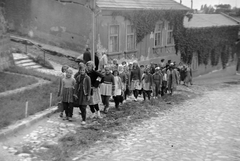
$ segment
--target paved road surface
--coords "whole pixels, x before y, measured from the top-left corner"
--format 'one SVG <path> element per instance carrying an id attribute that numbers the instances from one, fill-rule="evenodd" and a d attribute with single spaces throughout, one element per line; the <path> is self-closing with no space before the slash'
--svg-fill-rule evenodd
<path id="1" fill-rule="evenodd" d="M 134 128 L 129 135 L 118 139 L 118 143 L 114 145 L 94 147 L 84 154 L 79 156 L 79 159 L 75 158 L 76 160 L 93 161 L 150 161 L 154 160 L 159 161 L 239 161 L 240 159 L 240 86 L 232 86 L 232 87 L 206 93 L 204 96 L 186 102 L 167 113 L 163 116 L 146 121 L 144 124 Z"/>

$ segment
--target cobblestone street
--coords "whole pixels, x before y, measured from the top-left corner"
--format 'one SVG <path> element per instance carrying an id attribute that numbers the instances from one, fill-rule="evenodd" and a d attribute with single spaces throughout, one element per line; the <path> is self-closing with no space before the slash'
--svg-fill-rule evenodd
<path id="1" fill-rule="evenodd" d="M 119 137 L 117 143 L 107 145 L 100 145 L 91 149 L 85 153 L 73 158 L 73 160 L 96 161 L 128 161 L 132 160 L 141 161 L 139 160 L 149 161 L 153 160 L 160 161 L 240 161 L 240 155 L 240 101 L 239 97 L 240 93 L 240 86 L 233 86 L 219 90 L 208 92 L 201 97 L 185 102 L 179 106 L 177 106 L 171 111 L 162 114 L 162 116 L 149 120 L 131 130 L 128 136 Z"/>
<path id="2" fill-rule="evenodd" d="M 191 87 L 180 86 L 174 95 L 184 94 L 184 91 L 204 91 L 203 94 L 192 99 L 187 99 L 179 104 L 171 104 L 173 108 L 161 112 L 158 117 L 155 117 L 138 124 L 130 130 L 120 134 L 120 136 L 109 140 L 107 139 L 99 140 L 87 150 L 84 149 L 72 155 L 70 160 L 77 161 L 171 161 L 240 161 L 240 108 L 239 104 L 240 86 L 236 81 L 239 81 L 239 76 L 235 75 L 234 66 L 225 71 L 221 71 L 202 76 L 194 80 L 195 85 Z M 80 126 L 81 120 L 76 107 L 73 122 L 62 121 L 57 113 L 48 118 L 44 119 L 32 126 L 17 133 L 13 136 L 5 139 L 0 142 L 0 161 L 38 161 L 43 160 L 33 154 L 47 152 L 49 146 L 58 144 L 59 139 L 68 133 L 75 133 Z M 90 112 L 88 108 L 88 117 Z"/>

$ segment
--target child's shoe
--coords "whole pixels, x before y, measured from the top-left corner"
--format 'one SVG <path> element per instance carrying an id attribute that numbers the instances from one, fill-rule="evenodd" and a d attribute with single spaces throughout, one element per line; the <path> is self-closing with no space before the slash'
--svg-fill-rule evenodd
<path id="1" fill-rule="evenodd" d="M 81 124 L 84 125 L 87 123 L 84 121 L 82 121 Z"/>
<path id="2" fill-rule="evenodd" d="M 96 113 L 95 112 L 93 113 L 92 114 L 90 117 L 92 119 L 96 117 Z"/>
<path id="3" fill-rule="evenodd" d="M 62 118 L 64 119 L 62 120 L 69 120 L 69 117 L 67 116 Z"/>
<path id="4" fill-rule="evenodd" d="M 63 111 L 62 113 L 61 111 L 59 117 L 61 117 L 62 119 L 63 115 Z"/>
<path id="5" fill-rule="evenodd" d="M 69 116 L 68 121 L 72 122 L 74 120 L 72 119 L 74 118 L 70 117 Z"/>
<path id="6" fill-rule="evenodd" d="M 100 114 L 100 111 L 97 111 L 97 116 L 99 119 L 103 119 L 102 118 Z"/>

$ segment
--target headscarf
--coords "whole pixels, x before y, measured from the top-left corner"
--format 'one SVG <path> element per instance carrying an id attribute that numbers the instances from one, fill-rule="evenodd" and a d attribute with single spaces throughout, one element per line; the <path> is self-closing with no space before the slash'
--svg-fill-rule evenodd
<path id="1" fill-rule="evenodd" d="M 119 65 L 118 67 L 119 73 L 123 73 L 124 71 L 124 66 L 123 65 Z"/>
<path id="2" fill-rule="evenodd" d="M 88 66 L 91 65 L 94 69 L 94 62 L 93 61 L 89 61 L 85 64 Z"/>

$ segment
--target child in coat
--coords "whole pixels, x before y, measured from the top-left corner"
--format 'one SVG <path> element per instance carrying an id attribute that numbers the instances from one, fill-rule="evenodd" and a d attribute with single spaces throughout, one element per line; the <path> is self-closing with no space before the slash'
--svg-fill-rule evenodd
<path id="1" fill-rule="evenodd" d="M 86 74 L 86 68 L 85 64 L 80 64 L 79 67 L 79 74 L 76 78 L 76 83 L 75 94 L 74 96 L 77 101 L 76 102 L 77 106 L 80 108 L 82 119 L 82 123 L 83 125 L 86 124 L 86 108 L 88 104 L 89 106 L 91 94 L 91 81 L 90 77 Z"/>

